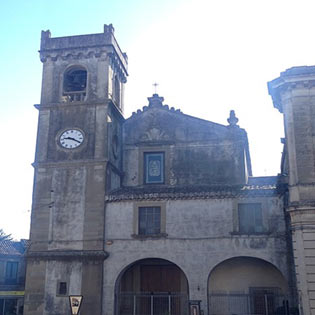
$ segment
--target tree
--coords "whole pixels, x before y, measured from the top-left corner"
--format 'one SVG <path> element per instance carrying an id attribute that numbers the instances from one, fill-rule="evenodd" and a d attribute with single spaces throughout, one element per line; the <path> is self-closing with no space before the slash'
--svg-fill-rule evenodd
<path id="1" fill-rule="evenodd" d="M 4 229 L 0 229 L 0 241 L 7 240 L 12 240 L 11 234 L 7 234 L 2 230 Z"/>

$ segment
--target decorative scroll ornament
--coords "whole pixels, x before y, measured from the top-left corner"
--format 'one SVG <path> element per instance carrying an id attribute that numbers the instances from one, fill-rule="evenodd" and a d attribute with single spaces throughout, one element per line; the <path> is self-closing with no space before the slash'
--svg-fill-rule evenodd
<path id="1" fill-rule="evenodd" d="M 169 140 L 169 138 L 167 134 L 165 134 L 165 132 L 155 127 L 147 131 L 140 137 L 141 141 L 154 141 Z"/>
<path id="2" fill-rule="evenodd" d="M 149 160 L 148 172 L 149 170 L 149 175 L 152 176 L 157 177 L 155 176 L 160 176 L 161 172 L 161 165 L 160 161 L 156 160 L 151 160 L 150 162 Z"/>

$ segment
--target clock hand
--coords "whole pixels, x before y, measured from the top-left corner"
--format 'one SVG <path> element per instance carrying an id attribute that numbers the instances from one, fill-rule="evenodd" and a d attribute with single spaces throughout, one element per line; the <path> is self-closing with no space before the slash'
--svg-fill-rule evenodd
<path id="1" fill-rule="evenodd" d="M 76 139 L 71 137 L 68 137 L 64 139 L 70 140 L 77 141 L 75 142 L 82 143 Z"/>

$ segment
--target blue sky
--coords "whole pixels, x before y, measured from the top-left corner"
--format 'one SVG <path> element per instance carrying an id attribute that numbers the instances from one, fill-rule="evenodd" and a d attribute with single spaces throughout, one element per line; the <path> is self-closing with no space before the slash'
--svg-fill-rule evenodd
<path id="1" fill-rule="evenodd" d="M 32 190 L 33 170 L 31 166 L 34 156 L 37 121 L 37 111 L 32 105 L 39 102 L 41 83 L 41 64 L 38 54 L 41 30 L 50 29 L 53 37 L 103 32 L 103 24 L 114 24 L 116 37 L 123 51 L 127 52 L 129 59 L 129 76 L 126 88 L 125 107 L 125 116 L 148 103 L 146 98 L 153 93 L 152 83 L 159 82 L 158 93 L 164 97 L 166 104 L 181 109 L 184 113 L 225 124 L 230 110 L 234 109 L 239 120 L 239 125 L 248 131 L 254 175 L 276 175 L 279 171 L 281 148 L 280 139 L 283 135 L 282 116 L 273 107 L 265 84 L 279 75 L 281 71 L 293 66 L 315 64 L 315 45 L 314 38 L 315 21 L 313 14 L 315 7 L 314 1 L 270 0 L 130 0 L 76 1 L 70 0 L 42 1 L 28 0 L 4 0 L 0 2 L 1 69 L 0 84 L 1 88 L 0 131 L 2 135 L 1 176 L 0 188 L 1 194 L 0 227 L 17 238 L 28 238 L 28 232 Z"/>

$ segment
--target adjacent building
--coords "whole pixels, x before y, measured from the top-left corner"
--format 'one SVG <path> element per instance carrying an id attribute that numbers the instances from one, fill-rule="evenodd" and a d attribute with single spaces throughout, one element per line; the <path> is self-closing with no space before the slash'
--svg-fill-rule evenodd
<path id="1" fill-rule="evenodd" d="M 16 241 L 8 240 L 0 240 L 0 315 L 19 315 L 23 314 L 24 286 L 25 288 L 25 268 L 26 264 L 25 259 L 25 254 L 28 244 L 27 240 Z"/>
<path id="2" fill-rule="evenodd" d="M 301 67 L 288 70 L 268 85 L 275 105 L 284 115 L 286 133 L 281 174 L 269 177 L 253 177 L 247 135 L 239 125 L 234 110 L 227 114 L 227 124 L 223 125 L 190 116 L 164 104 L 163 98 L 156 94 L 148 98 L 148 103 L 126 120 L 123 115 L 124 105 L 124 85 L 128 79 L 127 55 L 122 52 L 115 38 L 112 25 L 104 25 L 104 33 L 87 35 L 53 38 L 49 31 L 42 32 L 40 55 L 43 66 L 43 75 L 41 101 L 36 107 L 39 112 L 38 133 L 34 166 L 35 172 L 30 247 L 28 251 L 25 303 L 25 315 L 61 315 L 70 311 L 68 296 L 75 295 L 83 296 L 81 314 L 119 315 L 252 314 L 314 314 L 313 292 L 314 229 L 315 171 L 314 155 L 315 109 L 315 67 Z"/>

